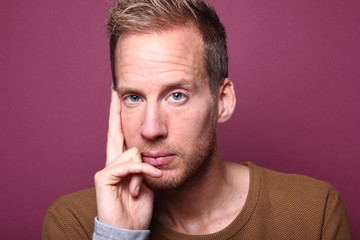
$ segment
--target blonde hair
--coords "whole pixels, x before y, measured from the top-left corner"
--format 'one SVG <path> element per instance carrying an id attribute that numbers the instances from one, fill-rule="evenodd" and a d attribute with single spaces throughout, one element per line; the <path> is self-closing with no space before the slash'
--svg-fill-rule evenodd
<path id="1" fill-rule="evenodd" d="M 118 86 L 115 74 L 115 55 L 117 43 L 120 36 L 125 33 L 148 33 L 165 31 L 176 27 L 183 26 L 195 27 L 201 35 L 204 45 L 204 59 L 206 69 L 210 83 L 210 89 L 214 95 L 217 91 L 218 87 L 221 86 L 228 73 L 228 60 L 225 29 L 212 6 L 207 1 L 197 0 L 117 0 L 109 10 L 108 18 L 107 31 L 110 36 L 110 56 L 114 87 Z"/>

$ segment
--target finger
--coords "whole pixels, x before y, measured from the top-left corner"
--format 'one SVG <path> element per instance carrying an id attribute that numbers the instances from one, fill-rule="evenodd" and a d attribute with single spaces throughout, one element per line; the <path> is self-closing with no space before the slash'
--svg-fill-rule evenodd
<path id="1" fill-rule="evenodd" d="M 138 148 L 131 148 L 120 155 L 114 160 L 110 163 L 109 162 L 108 167 L 111 167 L 119 164 L 124 162 L 128 162 L 130 161 L 135 162 L 142 163 L 141 157 L 141 153 Z M 143 176 L 140 174 L 134 174 L 130 179 L 129 186 L 129 190 L 131 194 L 133 197 L 137 197 L 139 195 L 141 184 L 142 186 Z"/>
<path id="2" fill-rule="evenodd" d="M 137 175 L 143 175 L 141 174 L 147 175 L 151 177 L 158 178 L 162 176 L 162 171 L 150 165 L 145 163 L 133 162 L 123 162 L 116 165 L 109 167 L 107 167 L 99 172 L 95 176 L 95 182 L 102 185 L 115 185 L 119 183 L 124 178 L 134 174 Z M 142 182 L 142 178 L 138 179 L 135 178 L 135 183 L 133 183 L 133 188 L 137 184 Z"/>
<path id="3" fill-rule="evenodd" d="M 121 121 L 121 106 L 119 97 L 116 91 L 112 89 L 109 117 L 109 124 L 107 144 L 107 151 L 106 164 L 108 164 L 112 161 L 123 152 L 124 142 L 124 138 L 122 130 Z"/>
<path id="4" fill-rule="evenodd" d="M 129 190 L 131 194 L 133 197 L 137 197 L 139 195 L 141 188 L 140 190 L 143 180 L 143 175 L 135 174 L 137 175 L 132 175 L 131 178 L 129 186 Z"/>
<path id="5" fill-rule="evenodd" d="M 142 162 L 141 153 L 139 149 L 137 148 L 132 148 L 128 150 L 127 150 L 121 154 L 115 157 L 115 159 L 108 163 L 107 166 L 111 167 L 112 166 L 119 164 L 119 163 L 131 161 L 136 162 Z"/>

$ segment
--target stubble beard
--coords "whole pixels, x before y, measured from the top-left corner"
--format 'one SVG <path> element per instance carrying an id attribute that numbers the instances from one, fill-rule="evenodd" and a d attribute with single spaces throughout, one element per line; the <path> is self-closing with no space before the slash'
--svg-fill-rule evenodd
<path id="1" fill-rule="evenodd" d="M 169 151 L 176 152 L 177 159 L 176 160 L 180 162 L 181 167 L 174 169 L 164 167 L 164 171 L 172 171 L 171 175 L 166 178 L 153 178 L 148 176 L 144 176 L 144 181 L 147 186 L 153 190 L 173 190 L 184 191 L 193 187 L 205 179 L 211 165 L 215 159 L 216 149 L 216 119 L 213 112 L 210 117 L 211 125 L 206 131 L 201 140 L 199 140 L 198 144 L 192 152 L 188 153 L 184 150 L 175 149 L 171 147 Z M 165 149 L 169 149 L 166 146 Z"/>
<path id="2" fill-rule="evenodd" d="M 215 152 L 215 140 L 213 136 L 206 141 L 207 142 L 200 143 L 192 153 L 183 157 L 180 156 L 182 155 L 178 155 L 177 161 L 183 161 L 181 168 L 173 169 L 164 167 L 164 171 L 172 171 L 171 176 L 164 177 L 160 178 L 153 178 L 148 176 L 144 176 L 144 181 L 147 186 L 154 190 L 177 190 L 181 191 L 189 189 L 196 185 L 196 183 L 205 177 L 207 173 Z"/>

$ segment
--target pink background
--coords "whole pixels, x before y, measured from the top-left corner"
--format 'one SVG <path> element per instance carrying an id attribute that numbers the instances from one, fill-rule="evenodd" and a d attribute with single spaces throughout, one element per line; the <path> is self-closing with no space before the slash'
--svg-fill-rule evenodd
<path id="1" fill-rule="evenodd" d="M 214 4 L 228 31 L 230 59 L 230 76 L 235 83 L 238 99 L 237 110 L 232 119 L 219 128 L 219 143 L 224 159 L 236 161 L 252 161 L 259 165 L 281 171 L 303 174 L 328 181 L 337 187 L 348 210 L 355 236 L 360 237 L 359 228 L 355 229 L 360 223 L 359 193 L 360 173 L 360 112 L 360 2 L 356 0 L 304 0 L 300 1 L 272 0 L 213 0 Z M 61 195 L 92 186 L 94 173 L 104 165 L 108 107 L 111 82 L 107 38 L 104 32 L 107 1 L 92 0 L 64 1 L 26 0 L 12 1 L 2 0 L 0 4 L 0 106 L 1 216 L 0 239 L 39 239 L 42 221 L 47 207 Z"/>

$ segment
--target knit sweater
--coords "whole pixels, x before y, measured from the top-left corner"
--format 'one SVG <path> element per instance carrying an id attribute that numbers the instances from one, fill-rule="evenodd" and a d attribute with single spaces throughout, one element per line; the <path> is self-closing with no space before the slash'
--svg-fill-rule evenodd
<path id="1" fill-rule="evenodd" d="M 259 167 L 251 163 L 242 163 L 249 167 L 250 173 L 250 183 L 248 197 L 242 210 L 232 223 L 219 232 L 205 235 L 189 235 L 175 232 L 153 219 L 150 228 L 150 239 L 199 240 L 219 239 L 217 240 L 234 239 L 339 239 L 343 240 L 352 239 L 348 218 L 344 207 L 336 190 L 328 183 L 304 176 L 293 174 L 286 174 Z M 91 239 L 94 228 L 94 219 L 97 215 L 96 208 L 95 190 L 92 188 L 61 197 L 55 201 L 47 211 L 43 225 L 42 239 Z"/>

